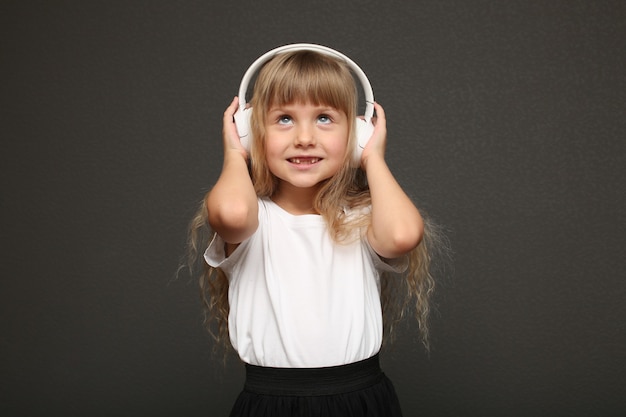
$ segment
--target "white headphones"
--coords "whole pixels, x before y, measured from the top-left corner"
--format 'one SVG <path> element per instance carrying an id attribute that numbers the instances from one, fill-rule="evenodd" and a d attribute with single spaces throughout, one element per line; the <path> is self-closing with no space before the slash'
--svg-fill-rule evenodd
<path id="1" fill-rule="evenodd" d="M 245 73 L 242 79 L 239 90 L 239 109 L 234 115 L 235 122 L 240 140 L 245 149 L 249 152 L 252 141 L 252 134 L 250 128 L 251 107 L 247 107 L 246 94 L 249 84 L 253 76 L 260 68 L 264 64 L 278 54 L 290 51 L 300 51 L 305 50 L 318 52 L 327 55 L 343 60 L 350 68 L 361 82 L 365 98 L 366 104 L 364 119 L 356 118 L 356 130 L 357 144 L 353 156 L 353 161 L 356 166 L 360 165 L 360 160 L 362 151 L 373 133 L 374 127 L 372 123 L 372 118 L 374 111 L 374 98 L 372 88 L 367 77 L 361 68 L 353 61 L 342 53 L 327 47 L 314 44 L 300 43 L 282 46 L 272 50 L 259 57 L 248 69 Z"/>

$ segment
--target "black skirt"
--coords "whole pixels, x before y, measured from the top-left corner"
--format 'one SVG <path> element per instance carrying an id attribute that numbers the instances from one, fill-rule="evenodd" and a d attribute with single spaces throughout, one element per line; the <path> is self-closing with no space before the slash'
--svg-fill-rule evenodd
<path id="1" fill-rule="evenodd" d="M 368 359 L 345 365 L 321 368 L 271 368 L 246 364 L 246 379 L 244 388 L 238 397 L 229 417 L 397 417 L 401 417 L 400 405 L 393 386 L 391 382 L 380 369 L 379 357 L 376 355 Z"/>

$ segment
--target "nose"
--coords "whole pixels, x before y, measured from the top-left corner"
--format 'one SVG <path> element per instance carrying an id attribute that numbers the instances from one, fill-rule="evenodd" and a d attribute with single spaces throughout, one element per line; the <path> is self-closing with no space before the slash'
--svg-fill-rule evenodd
<path id="1" fill-rule="evenodd" d="M 296 132 L 295 145 L 299 147 L 307 147 L 315 145 L 315 139 L 314 128 L 307 124 L 303 124 L 299 126 Z"/>

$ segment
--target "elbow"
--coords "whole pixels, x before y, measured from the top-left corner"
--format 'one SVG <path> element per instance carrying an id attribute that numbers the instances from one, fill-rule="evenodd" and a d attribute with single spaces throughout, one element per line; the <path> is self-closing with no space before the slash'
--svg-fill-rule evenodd
<path id="1" fill-rule="evenodd" d="M 375 251 L 382 257 L 392 259 L 402 256 L 416 248 L 420 243 L 423 237 L 424 229 L 423 223 L 421 219 L 417 222 L 410 222 L 399 225 L 391 230 L 387 229 L 382 235 L 378 234 L 372 229 L 370 229 L 369 241 Z"/>
<path id="2" fill-rule="evenodd" d="M 236 228 L 242 227 L 246 224 L 250 214 L 247 206 L 243 204 L 225 204 L 221 203 L 214 207 L 208 209 L 208 217 L 210 225 L 222 226 Z"/>
<path id="3" fill-rule="evenodd" d="M 411 251 L 419 245 L 423 237 L 424 229 L 423 223 L 421 221 L 417 224 L 405 227 L 398 230 L 394 233 L 391 240 L 392 242 L 392 246 L 397 254 L 402 255 Z"/>
<path id="4" fill-rule="evenodd" d="M 216 232 L 228 243 L 239 243 L 244 240 L 256 229 L 257 217 L 256 207 L 252 208 L 250 205 L 243 201 L 219 201 L 212 204 L 208 203 L 208 221 L 212 229 Z"/>
<path id="5" fill-rule="evenodd" d="M 415 249 L 422 241 L 424 234 L 424 222 L 419 212 L 417 215 L 406 222 L 397 225 L 397 226 L 391 235 L 391 243 L 392 250 L 397 256 L 401 256 Z"/>

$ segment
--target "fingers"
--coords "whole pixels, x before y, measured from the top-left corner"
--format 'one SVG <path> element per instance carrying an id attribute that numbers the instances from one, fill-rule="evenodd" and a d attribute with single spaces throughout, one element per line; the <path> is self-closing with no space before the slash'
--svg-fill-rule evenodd
<path id="1" fill-rule="evenodd" d="M 224 113 L 224 123 L 230 122 L 234 122 L 234 121 L 233 117 L 236 112 L 238 108 L 238 97 L 235 96 L 230 104 L 227 108 Z"/>
<path id="2" fill-rule="evenodd" d="M 383 107 L 377 102 L 374 102 L 374 104 L 375 116 L 372 117 L 372 121 L 375 125 L 379 120 L 384 122 L 386 121 L 385 114 Z"/>
<path id="3" fill-rule="evenodd" d="M 383 107 L 376 102 L 374 104 L 375 116 L 372 117 L 372 124 L 375 126 L 371 137 L 363 150 L 362 155 L 361 168 L 366 169 L 368 159 L 373 156 L 376 156 L 384 159 L 386 144 L 386 119 Z"/>
<path id="4" fill-rule="evenodd" d="M 240 140 L 235 121 L 234 116 L 238 109 L 239 102 L 238 97 L 234 97 L 232 101 L 224 112 L 223 121 L 223 142 L 225 151 L 232 150 L 236 150 L 241 153 L 244 158 L 247 158 L 247 152 L 243 147 Z"/>
<path id="5" fill-rule="evenodd" d="M 228 132 L 232 133 L 234 128 L 236 131 L 234 116 L 238 109 L 238 97 L 234 97 L 231 103 L 226 109 L 224 113 L 223 119 L 223 123 L 224 133 Z"/>
<path id="6" fill-rule="evenodd" d="M 385 113 L 383 108 L 378 102 L 374 102 L 374 106 L 376 117 L 379 119 L 385 119 Z"/>

